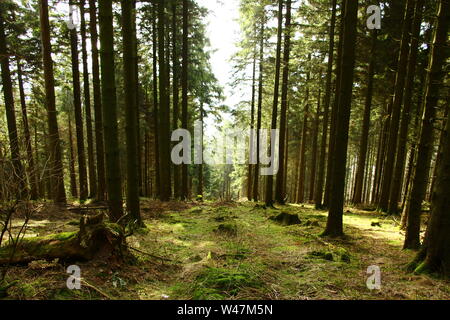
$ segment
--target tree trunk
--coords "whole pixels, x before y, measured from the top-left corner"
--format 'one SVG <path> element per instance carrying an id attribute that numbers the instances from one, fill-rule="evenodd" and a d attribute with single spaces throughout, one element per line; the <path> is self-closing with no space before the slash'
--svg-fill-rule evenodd
<path id="1" fill-rule="evenodd" d="M 9 68 L 9 56 L 7 50 L 6 36 L 5 31 L 3 17 L 4 12 L 0 12 L 0 56 L 3 56 L 1 60 L 1 77 L 3 89 L 7 122 L 9 143 L 10 147 L 12 165 L 14 170 L 15 181 L 18 183 L 14 191 L 17 199 L 24 199 L 27 195 L 26 179 L 25 177 L 22 163 L 20 157 L 19 140 L 16 121 L 13 92 L 10 69 Z"/>
<path id="2" fill-rule="evenodd" d="M 281 55 L 283 20 L 283 0 L 279 0 L 278 11 L 277 43 L 276 52 L 275 71 L 274 92 L 273 99 L 272 112 L 271 129 L 274 130 L 277 128 L 277 118 L 278 110 L 279 90 L 280 74 L 281 66 Z M 274 202 L 273 197 L 273 174 L 269 173 L 266 177 L 265 202 L 266 206 L 272 207 Z M 276 141 L 272 141 L 271 137 L 270 142 L 271 147 L 275 147 L 277 143 Z"/>
<path id="3" fill-rule="evenodd" d="M 163 201 L 169 201 L 172 195 L 171 180 L 171 175 L 170 171 L 171 166 L 170 145 L 170 109 L 168 95 L 168 78 L 165 47 L 166 42 L 165 38 L 166 22 L 165 14 L 166 0 L 158 0 L 158 48 L 159 70 L 159 117 L 160 121 L 159 126 L 159 140 L 160 176 L 161 181 L 160 200 Z"/>
<path id="4" fill-rule="evenodd" d="M 255 136 L 253 130 L 254 130 L 255 114 L 256 90 L 256 52 L 257 46 L 255 45 L 252 68 L 252 86 L 251 109 L 251 116 L 250 125 L 251 129 L 249 142 L 250 158 L 251 160 L 255 160 L 252 157 L 254 153 L 254 147 Z M 250 162 L 248 166 L 247 179 L 247 197 L 248 201 L 252 200 L 253 196 L 252 191 L 253 182 L 252 181 L 253 171 L 254 165 Z M 256 161 L 258 160 L 258 155 L 256 155 Z"/>
<path id="5" fill-rule="evenodd" d="M 110 210 L 110 217 L 113 222 L 117 222 L 121 218 L 123 213 L 122 190 L 122 183 L 120 161 L 117 116 L 117 107 L 115 77 L 114 52 L 113 22 L 112 1 L 99 1 L 99 17 L 100 33 L 101 55 L 101 70 L 102 104 L 103 112 L 104 134 L 106 161 L 106 171 L 108 199 Z"/>
<path id="6" fill-rule="evenodd" d="M 312 132 L 312 136 L 311 163 L 310 167 L 311 167 L 310 179 L 309 194 L 309 200 L 312 201 L 314 200 L 315 189 L 316 175 L 317 162 L 318 136 L 320 122 L 321 102 L 321 93 L 320 88 L 318 94 L 317 109 L 315 115 L 314 123 Z"/>
<path id="7" fill-rule="evenodd" d="M 424 200 L 429 174 L 434 137 L 434 125 L 439 96 L 439 90 L 443 80 L 445 72 L 443 66 L 447 57 L 446 50 L 450 16 L 450 4 L 446 1 L 440 1 L 437 24 L 428 69 L 426 86 L 427 90 L 424 101 L 425 105 L 420 139 L 418 149 L 414 180 L 412 185 L 409 208 L 404 249 L 417 249 L 420 245 L 420 222 L 422 201 Z M 447 213 L 449 198 L 446 194 L 449 180 L 449 140 L 447 135 L 445 140 L 444 151 L 442 155 L 442 165 L 438 170 L 440 177 L 437 181 L 436 192 L 433 200 L 438 201 L 432 207 L 432 221 L 430 222 L 428 235 L 432 238 L 426 245 L 430 248 L 425 261 L 426 268 L 436 268 L 436 260 L 440 250 L 444 250 L 445 254 L 441 253 L 442 260 L 440 266 L 450 272 L 450 257 L 447 250 L 440 246 L 449 243 L 449 227 L 450 220 Z M 419 268 L 424 269 L 425 265 Z"/>
<path id="8" fill-rule="evenodd" d="M 189 43 L 188 39 L 189 33 L 189 0 L 183 0 L 183 25 L 182 58 L 182 73 L 181 77 L 182 93 L 182 128 L 188 130 L 188 85 L 189 51 Z M 181 181 L 181 196 L 184 201 L 188 199 L 188 164 L 182 164 Z"/>
<path id="9" fill-rule="evenodd" d="M 68 119 L 68 129 L 69 151 L 69 164 L 70 182 L 71 196 L 74 198 L 78 198 L 78 190 L 76 178 L 75 163 L 75 156 L 73 144 L 73 134 L 72 125 L 71 114 L 71 110 L 69 110 L 67 115 Z"/>
<path id="10" fill-rule="evenodd" d="M 389 136 L 388 141 L 387 150 L 383 174 L 381 193 L 379 209 L 384 212 L 388 212 L 389 198 L 391 185 L 395 162 L 400 119 L 402 107 L 403 95 L 405 83 L 405 77 L 407 69 L 410 38 L 411 24 L 416 0 L 407 0 L 406 8 L 403 23 L 403 27 L 401 44 L 398 61 L 392 108 L 392 112 L 390 118 Z"/>
<path id="11" fill-rule="evenodd" d="M 51 195 L 54 202 L 59 203 L 66 203 L 66 199 L 64 183 L 64 174 L 62 160 L 62 154 L 57 119 L 54 82 L 53 63 L 51 55 L 50 28 L 49 19 L 48 4 L 48 0 L 40 0 L 40 25 L 44 73 L 48 126 L 48 143 L 51 189 Z"/>
<path id="12" fill-rule="evenodd" d="M 336 15 L 336 10 L 337 0 L 332 0 L 332 14 L 330 23 L 328 56 L 327 69 L 324 103 L 323 125 L 320 152 L 319 165 L 319 169 L 315 194 L 315 205 L 316 209 L 322 209 L 323 189 L 325 175 L 326 161 L 327 144 L 329 124 L 329 113 L 331 97 L 332 79 L 334 56 L 334 52 Z"/>
<path id="13" fill-rule="evenodd" d="M 124 77 L 125 101 L 126 105 L 125 109 L 126 125 L 127 164 L 127 194 L 126 201 L 128 214 L 139 223 L 142 223 L 140 213 L 139 167 L 138 162 L 139 153 L 138 152 L 137 117 L 138 109 L 136 104 L 137 102 L 136 66 L 135 61 L 137 52 L 135 50 L 136 35 L 133 26 L 133 21 L 135 18 L 134 10 L 132 1 L 121 0 L 122 16 L 123 62 Z"/>
<path id="14" fill-rule="evenodd" d="M 306 83 L 306 102 L 304 110 L 302 128 L 301 141 L 299 151 L 299 166 L 298 185 L 297 190 L 296 203 L 303 203 L 304 201 L 305 192 L 306 162 L 306 152 L 307 140 L 308 128 L 309 106 L 309 86 L 308 86 L 310 78 L 310 71 L 308 71 Z M 311 55 L 308 56 L 308 61 L 310 61 Z"/>
<path id="15" fill-rule="evenodd" d="M 91 103 L 90 98 L 89 72 L 88 67 L 88 58 L 86 46 L 86 33 L 85 10 L 85 0 L 80 0 L 79 4 L 80 8 L 81 21 L 80 30 L 82 42 L 83 75 L 84 95 L 84 101 L 86 121 L 87 147 L 88 145 L 88 165 L 89 187 L 89 198 L 95 198 L 97 191 L 97 181 L 95 165 L 94 150 L 94 146 L 92 128 Z"/>
<path id="16" fill-rule="evenodd" d="M 330 131 L 329 146 L 327 164 L 327 169 L 325 189 L 324 197 L 323 202 L 323 208 L 328 208 L 330 200 L 330 193 L 332 182 L 331 180 L 333 175 L 332 173 L 335 153 L 336 127 L 337 120 L 338 116 L 338 108 L 341 76 L 342 70 L 341 64 L 342 58 L 343 45 L 344 27 L 344 18 L 346 7 L 347 2 L 342 0 L 339 34 L 339 42 L 337 50 L 337 59 L 335 71 L 336 76 L 335 85 L 335 95 L 332 108 L 331 115 Z"/>
<path id="17" fill-rule="evenodd" d="M 154 125 L 154 134 L 155 142 L 154 146 L 155 154 L 155 171 L 156 191 L 155 195 L 159 198 L 160 191 L 161 187 L 160 180 L 159 141 L 159 126 L 158 87 L 159 82 L 158 79 L 157 43 L 157 28 L 156 24 L 157 18 L 156 6 L 154 3 L 153 7 L 152 36 L 152 60 L 153 66 L 152 70 L 153 74 L 153 105 L 154 109 L 153 113 Z"/>
<path id="18" fill-rule="evenodd" d="M 71 60 L 72 70 L 72 77 L 73 93 L 74 105 L 75 121 L 77 152 L 78 166 L 79 186 L 80 190 L 79 197 L 82 202 L 86 200 L 88 196 L 87 174 L 86 167 L 86 162 L 84 142 L 83 120 L 81 106 L 81 93 L 80 80 L 79 65 L 78 42 L 77 32 L 76 28 L 72 28 L 69 33 L 70 33 Z M 73 0 L 70 0 L 68 5 L 73 6 L 74 4 Z"/>
<path id="19" fill-rule="evenodd" d="M 275 195 L 275 199 L 278 203 L 283 204 L 285 203 L 286 194 L 284 176 L 287 169 L 285 165 L 285 151 L 287 147 L 286 144 L 286 123 L 288 99 L 289 77 L 290 70 L 289 67 L 290 58 L 291 26 L 291 0 L 286 0 L 286 12 L 285 31 L 283 65 L 282 83 L 281 104 L 280 116 L 279 157 L 279 169 L 277 174 Z"/>
<path id="20" fill-rule="evenodd" d="M 174 1 L 172 4 L 172 46 L 173 80 L 173 115 L 172 124 L 173 130 L 178 129 L 179 125 L 179 84 L 180 80 L 179 73 L 179 63 L 178 40 L 178 34 L 177 30 L 178 26 L 177 21 L 177 2 Z M 174 172 L 173 176 L 174 186 L 174 195 L 176 199 L 181 199 L 180 166 L 174 164 Z"/>
<path id="21" fill-rule="evenodd" d="M 95 116 L 95 134 L 97 178 L 97 187 L 96 198 L 99 202 L 105 200 L 106 185 L 105 170 L 105 161 L 104 154 L 105 150 L 104 146 L 103 123 L 101 93 L 100 78 L 99 55 L 97 44 L 98 40 L 96 7 L 95 0 L 89 0 L 90 29 L 91 41 L 92 67 L 93 89 L 94 112 Z"/>
<path id="22" fill-rule="evenodd" d="M 26 99 L 24 89 L 22 69 L 20 58 L 17 58 L 16 62 L 17 64 L 17 74 L 18 78 L 19 88 L 21 107 L 22 118 L 26 148 L 27 158 L 27 168 L 30 186 L 30 200 L 37 200 L 39 196 L 38 193 L 38 171 L 36 170 L 35 163 L 33 155 L 33 151 L 27 111 Z"/>
<path id="23" fill-rule="evenodd" d="M 257 106 L 257 120 L 256 133 L 257 131 L 256 140 L 256 151 L 257 159 L 256 163 L 254 167 L 253 182 L 253 199 L 256 203 L 259 198 L 259 164 L 260 142 L 260 137 L 259 132 L 261 128 L 262 120 L 262 110 L 263 92 L 263 88 L 264 56 L 264 44 L 265 22 L 265 13 L 264 10 L 261 19 L 260 44 L 259 61 L 258 99 Z"/>
<path id="24" fill-rule="evenodd" d="M 406 78 L 404 98 L 404 106 L 403 108 L 399 134 L 399 141 L 397 151 L 397 155 L 390 193 L 389 202 L 388 213 L 393 214 L 398 214 L 398 204 L 402 187 L 402 180 L 404 172 L 408 131 L 409 124 L 411 116 L 410 115 L 412 104 L 412 100 L 416 67 L 420 32 L 420 28 L 422 21 L 422 15 L 424 0 L 417 0 L 416 3 L 413 23 L 411 35 L 411 41 Z"/>
<path id="25" fill-rule="evenodd" d="M 339 96 L 338 120 L 336 124 L 335 159 L 333 166 L 333 171 L 332 184 L 330 192 L 330 208 L 328 216 L 327 225 L 323 235 L 335 237 L 343 235 L 343 215 L 344 195 L 346 168 L 348 141 L 348 135 L 351 106 L 355 58 L 355 53 L 357 25 L 358 1 L 346 0 L 345 8 L 344 29 L 343 37 L 342 58 L 341 64 L 342 68 L 341 82 Z"/>
<path id="26" fill-rule="evenodd" d="M 372 38 L 371 57 L 368 70 L 366 98 L 364 112 L 362 131 L 358 159 L 358 163 L 353 199 L 353 204 L 360 204 L 362 200 L 362 195 L 363 183 L 365 171 L 366 164 L 368 143 L 370 124 L 370 115 L 372 106 L 373 88 L 373 82 L 375 71 L 375 57 L 376 51 L 377 33 L 376 29 L 372 31 Z"/>

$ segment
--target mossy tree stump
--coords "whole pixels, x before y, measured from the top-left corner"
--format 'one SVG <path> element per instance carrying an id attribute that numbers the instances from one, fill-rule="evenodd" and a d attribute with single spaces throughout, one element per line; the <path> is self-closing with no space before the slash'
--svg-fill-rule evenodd
<path id="1" fill-rule="evenodd" d="M 0 265 L 9 263 L 14 264 L 28 263 L 35 260 L 50 260 L 59 259 L 65 261 L 86 261 L 96 259 L 122 258 L 127 251 L 126 244 L 126 238 L 120 226 L 103 221 L 103 214 L 92 217 L 83 216 L 80 220 L 80 230 L 75 232 L 69 232 L 40 237 L 31 238 L 20 240 L 16 247 L 12 243 L 0 248 Z"/>

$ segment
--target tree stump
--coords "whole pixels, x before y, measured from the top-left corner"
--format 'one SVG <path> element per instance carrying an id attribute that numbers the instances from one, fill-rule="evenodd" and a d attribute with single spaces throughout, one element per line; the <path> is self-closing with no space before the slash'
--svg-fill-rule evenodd
<path id="1" fill-rule="evenodd" d="M 0 265 L 9 263 L 14 264 L 28 263 L 35 260 L 50 260 L 59 259 L 65 261 L 85 261 L 97 259 L 122 258 L 127 253 L 126 238 L 120 226 L 116 224 L 109 223 L 103 221 L 105 215 L 99 214 L 100 215 L 89 217 L 85 216 L 80 219 L 80 230 L 75 232 L 68 232 L 46 236 L 24 239 L 20 241 L 14 250 L 14 244 L 8 244 L 0 249 Z"/>

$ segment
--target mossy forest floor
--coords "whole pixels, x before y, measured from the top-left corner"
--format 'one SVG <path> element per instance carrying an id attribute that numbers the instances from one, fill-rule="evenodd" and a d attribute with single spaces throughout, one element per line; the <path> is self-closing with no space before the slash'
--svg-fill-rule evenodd
<path id="1" fill-rule="evenodd" d="M 83 280 L 81 290 L 69 290 L 66 286 L 68 263 L 36 261 L 24 266 L 14 266 L 8 273 L 8 281 L 19 280 L 18 284 L 10 289 L 8 299 L 253 299 L 292 299 L 297 300 L 320 299 L 450 299 L 450 285 L 448 281 L 422 275 L 409 274 L 405 272 L 406 265 L 415 256 L 414 252 L 401 250 L 403 237 L 394 218 L 383 216 L 375 212 L 346 209 L 344 220 L 346 237 L 338 240 L 318 237 L 326 222 L 326 212 L 313 210 L 311 206 L 282 205 L 275 209 L 265 209 L 252 203 L 218 203 L 188 204 L 176 202 L 166 204 L 142 199 L 142 211 L 147 228 L 128 238 L 128 245 L 138 250 L 131 250 L 138 258 L 132 265 L 99 262 L 79 263 Z M 41 213 L 32 220 L 26 236 L 44 235 L 77 230 L 78 214 L 46 206 Z M 367 268 L 373 265 L 379 266 L 381 270 L 381 290 L 368 290 L 366 283 L 368 277 Z M 297 214 L 302 224 L 283 226 L 269 218 L 282 212 Z"/>

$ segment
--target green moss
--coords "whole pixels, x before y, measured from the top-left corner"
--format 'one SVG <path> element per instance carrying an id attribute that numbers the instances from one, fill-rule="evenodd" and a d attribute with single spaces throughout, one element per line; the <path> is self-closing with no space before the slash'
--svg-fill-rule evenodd
<path id="1" fill-rule="evenodd" d="M 61 233 L 53 235 L 48 236 L 49 240 L 56 240 L 63 241 L 71 239 L 77 236 L 78 234 L 78 232 L 63 232 L 65 233 Z"/>
<path id="2" fill-rule="evenodd" d="M 251 273 L 245 268 L 246 264 L 241 264 L 237 269 L 232 269 L 209 267 L 204 270 L 196 277 L 197 286 L 195 289 L 194 295 L 198 295 L 200 292 L 204 295 L 205 289 L 209 295 L 210 293 L 236 295 L 242 287 L 257 287 L 261 285 L 261 282 Z"/>
<path id="3" fill-rule="evenodd" d="M 311 258 L 318 258 L 323 259 L 328 261 L 332 261 L 334 260 L 333 253 L 326 251 L 312 251 L 308 253 L 308 256 Z"/>

